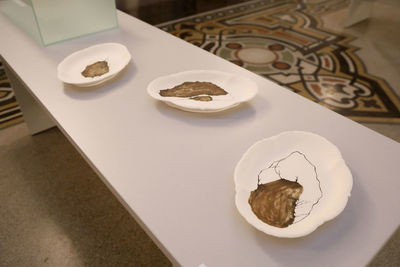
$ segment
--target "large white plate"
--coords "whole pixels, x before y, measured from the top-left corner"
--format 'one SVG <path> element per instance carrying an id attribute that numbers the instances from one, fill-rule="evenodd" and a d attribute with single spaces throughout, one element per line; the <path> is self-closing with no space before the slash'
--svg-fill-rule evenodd
<path id="1" fill-rule="evenodd" d="M 250 100 L 257 94 L 258 88 L 256 83 L 249 78 L 233 74 L 220 71 L 208 70 L 190 70 L 192 71 L 187 71 L 159 77 L 148 84 L 147 91 L 151 97 L 164 102 L 169 105 L 185 111 L 196 112 L 216 112 L 228 109 Z M 159 94 L 160 90 L 172 88 L 185 82 L 210 82 L 217 85 L 229 93 L 228 94 L 219 96 L 212 96 L 213 100 L 208 102 L 192 100 L 192 99 L 176 97 L 164 97 Z"/>
<path id="2" fill-rule="evenodd" d="M 235 201 L 239 213 L 252 225 L 259 230 L 273 236 L 291 238 L 303 236 L 312 232 L 320 225 L 327 221 L 332 219 L 342 212 L 346 205 L 351 191 L 353 182 L 351 173 L 344 161 L 338 148 L 323 137 L 309 132 L 291 131 L 261 140 L 250 147 L 237 164 L 234 174 L 234 179 L 236 192 Z M 255 215 L 249 203 L 249 198 L 252 191 L 257 189 L 258 184 L 265 184 L 282 178 L 292 181 L 296 181 L 303 186 L 303 191 L 296 203 L 295 222 L 285 228 L 273 226 L 264 222 Z"/>
<path id="3" fill-rule="evenodd" d="M 77 86 L 84 87 L 97 85 L 112 78 L 117 74 L 129 63 L 131 56 L 128 50 L 124 45 L 116 43 L 103 43 L 86 48 L 73 53 L 65 58 L 57 67 L 57 75 L 60 80 L 66 83 L 73 84 Z M 107 61 L 109 68 L 109 72 L 102 75 L 91 78 L 92 77 L 84 77 L 81 73 L 87 66 L 99 61 L 103 61 Z"/>

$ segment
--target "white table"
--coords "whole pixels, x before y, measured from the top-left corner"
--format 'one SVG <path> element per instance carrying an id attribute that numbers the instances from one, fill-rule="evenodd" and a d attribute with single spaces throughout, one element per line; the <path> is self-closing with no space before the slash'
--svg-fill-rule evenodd
<path id="1" fill-rule="evenodd" d="M 368 129 L 256 75 L 125 14 L 118 12 L 119 29 L 69 41 L 45 48 L 41 47 L 0 14 L 0 22 L 3 38 L 0 44 L 0 53 L 34 97 L 119 199 L 172 261 L 183 266 L 197 266 L 203 263 L 207 266 L 362 266 L 369 261 L 397 227 L 400 221 L 398 206 L 400 202 L 400 144 Z M 306 130 L 325 136 L 339 147 L 354 176 L 354 187 L 347 207 L 340 216 L 322 226 L 309 236 L 299 239 L 278 239 L 257 231 L 240 216 L 234 205 L 233 169 L 245 150 L 256 141 L 287 130 Z M 173 109 L 150 98 L 145 91 L 148 82 L 161 75 L 192 69 L 216 69 L 247 76 L 259 84 L 260 93 L 252 102 L 219 114 L 194 114 Z M 132 56 L 132 62 L 118 79 L 98 88 L 82 89 L 62 84 L 56 77 L 56 65 L 66 56 L 75 51 L 91 45 L 104 42 L 118 42 L 127 46 Z"/>

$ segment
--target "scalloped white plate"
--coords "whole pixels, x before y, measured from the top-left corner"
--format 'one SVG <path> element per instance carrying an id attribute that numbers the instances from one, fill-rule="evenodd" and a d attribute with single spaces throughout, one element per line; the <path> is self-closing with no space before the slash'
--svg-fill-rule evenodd
<path id="1" fill-rule="evenodd" d="M 254 227 L 267 234 L 279 237 L 292 238 L 304 236 L 311 233 L 319 226 L 325 222 L 332 219 L 342 212 L 346 205 L 351 191 L 353 182 L 351 173 L 344 161 L 338 148 L 326 139 L 316 134 L 299 131 L 289 131 L 257 142 L 247 150 L 235 167 L 234 178 L 236 192 L 235 201 L 239 213 Z M 266 184 L 283 178 L 290 181 L 296 181 L 303 186 L 303 190 L 296 205 L 294 222 L 285 228 L 276 227 L 264 222 L 255 215 L 249 203 L 250 193 L 257 188 L 259 184 Z"/>
<path id="2" fill-rule="evenodd" d="M 148 94 L 155 99 L 162 101 L 171 106 L 183 110 L 193 112 L 202 112 L 204 113 L 217 112 L 228 109 L 250 100 L 257 94 L 258 90 L 257 84 L 249 78 L 233 74 L 220 71 L 208 70 L 192 70 L 159 77 L 149 83 L 147 87 Z M 214 83 L 229 93 L 226 95 L 216 96 L 212 96 L 213 100 L 208 102 L 192 100 L 192 99 L 176 97 L 164 97 L 159 94 L 160 90 L 172 88 L 185 82 L 194 82 L 197 81 Z"/>
<path id="3" fill-rule="evenodd" d="M 57 75 L 59 79 L 65 83 L 71 84 L 82 87 L 94 86 L 104 82 L 112 78 L 125 68 L 131 59 L 130 53 L 124 45 L 116 43 L 103 43 L 86 48 L 75 52 L 65 58 L 57 67 Z M 109 67 L 109 72 L 97 77 L 84 77 L 81 73 L 87 66 L 96 62 L 106 60 Z"/>

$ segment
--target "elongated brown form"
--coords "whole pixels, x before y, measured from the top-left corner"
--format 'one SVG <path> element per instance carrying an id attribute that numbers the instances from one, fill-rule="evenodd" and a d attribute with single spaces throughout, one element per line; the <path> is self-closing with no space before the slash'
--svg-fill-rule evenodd
<path id="1" fill-rule="evenodd" d="M 196 97 L 192 97 L 189 99 L 200 101 L 212 101 L 212 97 L 210 96 L 194 96 Z"/>
<path id="2" fill-rule="evenodd" d="M 191 97 L 203 95 L 209 95 L 207 96 L 218 95 L 226 95 L 227 93 L 225 90 L 214 84 L 210 82 L 201 82 L 197 81 L 195 82 L 185 82 L 170 89 L 160 90 L 159 95 L 166 97 Z"/>
<path id="3" fill-rule="evenodd" d="M 107 61 L 99 61 L 87 66 L 86 66 L 85 70 L 80 73 L 85 77 L 89 77 L 94 78 L 92 77 L 100 76 L 104 74 L 109 72 L 109 69 Z"/>
<path id="4" fill-rule="evenodd" d="M 254 214 L 262 221 L 272 226 L 283 228 L 287 227 L 292 224 L 295 218 L 295 211 L 296 203 L 300 196 L 304 188 L 299 183 L 290 181 L 284 179 L 280 179 L 269 183 L 258 185 L 257 189 L 251 192 L 249 199 L 249 203 Z"/>

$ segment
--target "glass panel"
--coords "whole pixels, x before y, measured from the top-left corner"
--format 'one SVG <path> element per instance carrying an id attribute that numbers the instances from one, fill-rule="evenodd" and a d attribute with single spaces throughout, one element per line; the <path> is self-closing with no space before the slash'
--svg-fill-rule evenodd
<path id="1" fill-rule="evenodd" d="M 19 27 L 29 34 L 32 38 L 39 42 L 41 42 L 40 34 L 35 20 L 34 13 L 29 0 L 0 0 L 0 11 L 4 14 Z"/>
<path id="2" fill-rule="evenodd" d="M 117 21 L 115 4 L 115 0 L 21 0 L 0 0 L 0 10 L 5 13 L 19 26 L 29 33 L 36 39 L 40 39 L 44 45 L 48 45 L 57 42 L 117 27 Z"/>

